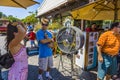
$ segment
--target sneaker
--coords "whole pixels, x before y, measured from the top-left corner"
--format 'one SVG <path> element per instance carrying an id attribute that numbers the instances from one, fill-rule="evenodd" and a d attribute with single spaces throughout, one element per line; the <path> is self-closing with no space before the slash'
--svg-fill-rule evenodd
<path id="1" fill-rule="evenodd" d="M 38 80 L 43 80 L 43 77 L 38 77 Z"/>
<path id="2" fill-rule="evenodd" d="M 117 75 L 113 75 L 112 78 L 114 80 L 115 80 L 119 77 Z"/>
<path id="3" fill-rule="evenodd" d="M 39 78 L 38 80 L 43 80 L 43 78 Z"/>
<path id="4" fill-rule="evenodd" d="M 54 80 L 50 75 L 46 77 L 46 80 Z"/>

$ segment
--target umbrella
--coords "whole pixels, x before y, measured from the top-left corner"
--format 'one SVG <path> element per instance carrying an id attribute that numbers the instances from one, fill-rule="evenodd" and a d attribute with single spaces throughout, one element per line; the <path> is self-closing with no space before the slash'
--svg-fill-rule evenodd
<path id="1" fill-rule="evenodd" d="M 81 7 L 81 8 L 75 10 L 71 12 L 73 17 L 73 18 L 77 19 L 92 20 L 115 20 L 113 21 L 120 19 L 120 15 L 117 14 L 120 14 L 120 0 L 98 0 L 94 2 Z"/>
<path id="2" fill-rule="evenodd" d="M 32 0 L 0 0 L 0 6 L 8 6 L 12 7 L 25 8 L 25 9 L 30 6 L 35 4 L 39 2 L 37 2 Z"/>

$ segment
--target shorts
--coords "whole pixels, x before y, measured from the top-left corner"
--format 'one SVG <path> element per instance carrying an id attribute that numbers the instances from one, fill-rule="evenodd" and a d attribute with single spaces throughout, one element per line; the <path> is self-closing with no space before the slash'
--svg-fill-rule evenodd
<path id="1" fill-rule="evenodd" d="M 120 63 L 120 55 L 118 55 L 117 58 L 117 63 Z"/>
<path id="2" fill-rule="evenodd" d="M 35 41 L 34 40 L 30 40 L 30 44 L 33 45 L 35 45 Z"/>
<path id="3" fill-rule="evenodd" d="M 39 58 L 39 69 L 41 69 L 45 71 L 46 71 L 48 67 L 51 68 L 53 67 L 53 57 L 51 56 L 44 58 Z"/>
<path id="4" fill-rule="evenodd" d="M 114 57 L 108 56 L 110 55 L 102 54 L 103 60 L 103 62 L 102 63 L 98 61 L 98 73 L 97 77 L 102 80 L 103 80 L 107 73 L 109 75 L 113 75 L 117 74 L 117 57 L 116 56 Z"/>

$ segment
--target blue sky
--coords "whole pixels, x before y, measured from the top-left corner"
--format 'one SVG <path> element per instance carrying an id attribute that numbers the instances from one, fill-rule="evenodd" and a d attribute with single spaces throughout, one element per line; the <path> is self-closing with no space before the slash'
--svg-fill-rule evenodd
<path id="1" fill-rule="evenodd" d="M 41 2 L 44 0 L 34 0 L 36 1 L 40 3 L 40 4 L 36 4 L 27 8 L 28 9 L 18 8 L 10 7 L 6 7 L 0 6 L 0 12 L 2 12 L 8 16 L 9 15 L 13 15 L 15 17 L 22 19 L 31 14 L 28 12 L 35 12 L 36 11 L 38 7 L 40 7 Z"/>

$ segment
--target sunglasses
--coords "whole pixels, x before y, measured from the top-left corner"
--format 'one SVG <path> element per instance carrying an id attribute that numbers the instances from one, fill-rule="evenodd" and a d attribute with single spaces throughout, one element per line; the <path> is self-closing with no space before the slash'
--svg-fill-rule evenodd
<path id="1" fill-rule="evenodd" d="M 48 24 L 43 24 L 42 22 L 42 26 L 48 26 Z"/>

